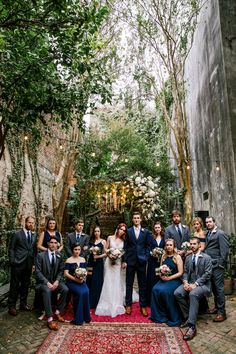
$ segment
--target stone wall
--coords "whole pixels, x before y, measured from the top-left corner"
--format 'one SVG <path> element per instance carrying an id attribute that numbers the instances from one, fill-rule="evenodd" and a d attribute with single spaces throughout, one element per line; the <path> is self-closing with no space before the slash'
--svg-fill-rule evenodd
<path id="1" fill-rule="evenodd" d="M 195 34 L 194 43 L 186 64 L 187 110 L 191 152 L 192 156 L 192 163 L 191 168 L 192 176 L 194 211 L 207 211 L 211 215 L 215 216 L 219 225 L 228 232 L 236 232 L 236 108 L 236 0 L 215 0 L 208 2 L 201 12 L 199 24 Z"/>

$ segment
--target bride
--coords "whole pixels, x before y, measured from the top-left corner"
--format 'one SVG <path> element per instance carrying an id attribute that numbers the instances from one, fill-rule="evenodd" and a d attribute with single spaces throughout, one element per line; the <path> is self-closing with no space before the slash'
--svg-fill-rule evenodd
<path id="1" fill-rule="evenodd" d="M 101 295 L 96 309 L 95 314 L 101 316 L 108 316 L 115 317 L 125 313 L 124 303 L 125 285 L 125 270 L 121 266 L 121 258 L 117 258 L 115 262 L 108 257 L 107 257 L 105 261 L 104 270 L 104 280 Z M 124 240 L 126 235 L 127 229 L 126 224 L 122 223 L 118 225 L 116 230 L 115 235 L 108 237 L 106 246 L 106 250 L 113 249 L 124 250 Z"/>

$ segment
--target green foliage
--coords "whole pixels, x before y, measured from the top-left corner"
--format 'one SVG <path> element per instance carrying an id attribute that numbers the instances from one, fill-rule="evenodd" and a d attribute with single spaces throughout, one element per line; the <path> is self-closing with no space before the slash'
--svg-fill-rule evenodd
<path id="1" fill-rule="evenodd" d="M 46 127 L 52 120 L 59 123 L 66 129 L 75 118 L 79 126 L 82 127 L 82 117 L 88 107 L 91 94 L 99 94 L 104 102 L 110 99 L 110 79 L 105 67 L 108 55 L 103 55 L 101 49 L 106 45 L 100 40 L 98 31 L 107 14 L 107 8 L 94 1 L 85 4 L 78 0 L 73 1 L 67 0 L 50 1 L 42 0 L 29 1 L 20 0 L 16 1 L 2 1 L 0 7 L 0 108 L 2 119 L 0 123 L 0 158 L 3 152 L 6 135 L 13 130 L 29 130 L 37 125 L 39 121 Z M 50 119 L 44 115 L 48 113 L 50 114 Z"/>

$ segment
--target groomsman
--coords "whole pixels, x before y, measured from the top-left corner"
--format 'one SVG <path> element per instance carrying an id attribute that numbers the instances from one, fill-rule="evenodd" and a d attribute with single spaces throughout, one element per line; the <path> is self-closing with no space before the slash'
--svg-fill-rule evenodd
<path id="1" fill-rule="evenodd" d="M 165 230 L 165 240 L 169 238 L 173 238 L 176 242 L 177 248 L 179 252 L 178 253 L 182 256 L 185 252 L 181 250 L 181 246 L 183 242 L 189 241 L 190 237 L 190 234 L 188 226 L 182 224 L 181 221 L 181 214 L 179 210 L 173 210 L 172 213 L 172 224 L 168 226 Z"/>
<path id="2" fill-rule="evenodd" d="M 56 238 L 52 237 L 48 243 L 48 250 L 38 254 L 36 260 L 36 267 L 35 271 L 36 279 L 36 290 L 40 290 L 42 293 L 43 301 L 45 312 L 47 318 L 47 322 L 49 329 L 54 330 L 58 330 L 58 325 L 53 319 L 52 302 L 52 294 L 55 292 L 60 294 L 60 296 L 55 314 L 56 317 L 59 322 L 64 322 L 64 317 L 60 314 L 64 311 L 68 290 L 67 286 L 63 283 L 64 263 L 61 254 L 57 250 L 58 246 L 58 242 Z"/>
<path id="3" fill-rule="evenodd" d="M 196 325 L 197 317 L 199 309 L 199 301 L 204 297 L 210 295 L 211 289 L 211 279 L 212 269 L 211 258 L 205 254 L 200 251 L 200 241 L 198 237 L 193 237 L 190 242 L 192 253 L 186 257 L 185 264 L 184 273 L 182 278 L 183 282 L 183 285 L 181 285 L 175 290 L 174 294 L 181 309 L 185 321 L 180 327 L 188 327 L 187 331 L 183 337 L 185 341 L 193 339 L 196 334 Z"/>
<path id="4" fill-rule="evenodd" d="M 29 289 L 31 276 L 34 262 L 34 258 L 36 254 L 36 236 L 33 232 L 35 226 L 35 222 L 34 217 L 28 216 L 25 221 L 25 227 L 18 231 L 13 234 L 9 246 L 9 259 L 11 267 L 11 271 L 10 288 L 8 300 L 8 313 L 13 316 L 17 316 L 16 305 L 18 294 L 20 297 L 20 310 L 29 311 L 31 310 L 30 306 L 27 303 L 28 291 Z"/>
<path id="5" fill-rule="evenodd" d="M 146 271 L 147 261 L 149 256 L 150 250 L 150 244 L 151 236 L 149 231 L 141 227 L 141 214 L 137 212 L 133 214 L 132 222 L 133 220 L 133 226 L 127 230 L 127 236 L 125 240 L 124 250 L 125 249 L 123 268 L 126 268 L 126 314 L 130 315 L 132 311 L 132 298 L 134 278 L 136 272 L 137 275 L 139 290 L 140 310 L 143 316 L 149 316 L 146 308 L 147 304 L 146 293 Z"/>
<path id="6" fill-rule="evenodd" d="M 86 259 L 89 253 L 89 241 L 90 237 L 86 234 L 83 232 L 84 222 L 82 219 L 77 219 L 74 224 L 75 230 L 73 233 L 68 234 L 65 244 L 65 251 L 66 255 L 68 258 L 72 255 L 71 246 L 76 243 L 80 244 L 81 250 L 81 257 L 82 257 Z"/>
<path id="7" fill-rule="evenodd" d="M 225 232 L 219 229 L 216 225 L 215 219 L 211 216 L 207 216 L 206 221 L 205 220 L 208 231 L 206 235 L 206 242 L 205 253 L 211 257 L 212 265 L 213 268 L 211 281 L 212 283 L 212 289 L 214 296 L 215 305 L 215 309 L 211 312 L 216 313 L 216 317 L 212 320 L 215 322 L 223 322 L 226 318 L 225 304 L 224 285 L 224 269 L 226 265 L 229 250 L 228 237 Z"/>

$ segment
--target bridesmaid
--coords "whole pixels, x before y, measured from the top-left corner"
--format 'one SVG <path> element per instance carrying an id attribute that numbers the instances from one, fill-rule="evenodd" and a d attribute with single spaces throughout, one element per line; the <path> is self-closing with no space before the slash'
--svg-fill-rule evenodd
<path id="1" fill-rule="evenodd" d="M 164 253 L 161 260 L 162 265 L 167 265 L 171 270 L 171 275 L 167 276 L 160 275 L 160 279 L 152 289 L 151 306 L 151 321 L 159 323 L 165 323 L 169 326 L 179 326 L 181 323 L 181 313 L 175 298 L 174 293 L 178 286 L 182 284 L 181 277 L 183 273 L 183 262 L 181 256 L 177 252 L 176 244 L 174 239 L 167 239 L 165 244 Z"/>
<path id="2" fill-rule="evenodd" d="M 156 274 L 155 269 L 160 266 L 160 262 L 161 256 L 159 259 L 154 257 L 150 255 L 148 260 L 147 275 L 147 300 L 148 306 L 150 306 L 151 298 L 151 294 L 153 286 L 156 284 L 159 279 L 159 278 Z M 161 248 L 163 249 L 165 244 L 164 237 L 164 230 L 162 227 L 161 222 L 158 221 L 154 223 L 152 237 L 150 244 L 150 246 L 151 252 L 155 247 Z"/>
<path id="3" fill-rule="evenodd" d="M 56 238 L 58 242 L 60 245 L 58 249 L 59 252 L 61 252 L 63 248 L 63 241 L 61 233 L 57 230 L 57 224 L 55 218 L 51 217 L 48 220 L 44 231 L 40 234 L 39 239 L 37 245 L 37 249 L 41 251 L 46 251 L 48 248 L 48 243 L 52 237 Z"/>
<path id="4" fill-rule="evenodd" d="M 205 249 L 206 237 L 205 233 L 203 229 L 203 222 L 201 218 L 199 217 L 195 217 L 192 222 L 193 227 L 194 231 L 194 236 L 199 238 L 201 243 L 200 250 L 201 251 L 203 252 Z"/>
<path id="5" fill-rule="evenodd" d="M 81 249 L 80 244 L 76 243 L 71 246 L 72 256 L 66 260 L 64 274 L 67 279 L 67 285 L 69 289 L 73 296 L 73 303 L 74 321 L 73 319 L 70 324 L 81 325 L 85 322 L 88 323 L 91 321 L 90 313 L 89 296 L 89 290 L 85 281 L 78 279 L 75 275 L 75 270 L 78 266 L 78 268 L 86 268 L 86 263 L 84 258 L 80 257 Z"/>
<path id="6" fill-rule="evenodd" d="M 93 230 L 92 235 L 90 239 L 89 248 L 94 247 L 99 247 L 100 251 L 98 255 L 90 253 L 88 261 L 88 269 L 87 284 L 89 288 L 90 302 L 90 308 L 94 310 L 97 306 L 100 296 L 103 284 L 104 272 L 104 264 L 103 259 L 106 255 L 105 251 L 106 241 L 102 237 L 102 232 L 99 226 L 96 226 Z"/>

